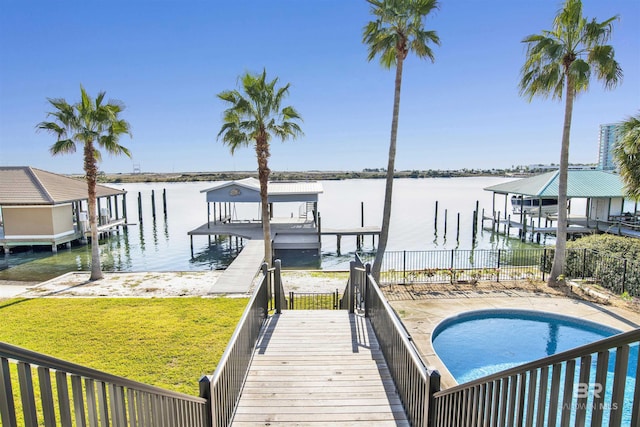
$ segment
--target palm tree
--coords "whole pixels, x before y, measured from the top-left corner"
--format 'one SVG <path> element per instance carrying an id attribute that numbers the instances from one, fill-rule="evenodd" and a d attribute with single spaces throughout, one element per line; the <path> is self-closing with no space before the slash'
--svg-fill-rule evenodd
<path id="1" fill-rule="evenodd" d="M 270 156 L 270 138 L 274 135 L 284 141 L 290 138 L 294 139 L 303 134 L 297 121 L 303 121 L 297 111 L 291 106 L 281 107 L 283 99 L 288 95 L 290 84 L 277 88 L 278 78 L 267 82 L 265 69 L 261 74 L 257 75 L 246 73 L 240 77 L 243 93 L 238 90 L 230 90 L 221 92 L 217 96 L 230 106 L 223 113 L 224 123 L 217 137 L 222 137 L 222 142 L 229 146 L 232 155 L 238 147 L 254 144 L 258 163 L 258 173 L 260 185 L 261 209 L 265 256 L 265 262 L 270 266 L 272 262 L 270 219 L 268 199 L 268 183 L 270 172 L 268 165 L 268 160 Z"/>
<path id="2" fill-rule="evenodd" d="M 396 145 L 403 67 L 404 62 L 410 52 L 414 54 L 419 58 L 427 58 L 433 62 L 435 58 L 429 43 L 439 45 L 440 41 L 435 31 L 428 31 L 424 29 L 424 21 L 429 13 L 439 8 L 438 0 L 367 0 L 371 6 L 371 12 L 375 19 L 366 25 L 363 32 L 363 43 L 368 45 L 368 59 L 370 61 L 379 55 L 381 64 L 385 69 L 396 67 L 394 100 L 386 179 L 382 226 L 378 247 L 372 270 L 374 276 L 378 281 L 380 273 L 382 261 L 387 244 L 389 233 L 394 172 L 395 168 Z"/>
<path id="3" fill-rule="evenodd" d="M 587 91 L 592 73 L 604 83 L 605 88 L 612 89 L 622 78 L 622 71 L 614 56 L 614 48 L 606 44 L 612 32 L 612 22 L 617 19 L 617 15 L 602 22 L 598 22 L 594 19 L 590 21 L 583 17 L 581 0 L 567 0 L 555 17 L 552 30 L 528 36 L 523 41 L 527 46 L 526 60 L 522 68 L 522 77 L 519 85 L 521 95 L 527 96 L 530 100 L 537 95 L 559 99 L 565 96 L 565 108 L 559 169 L 558 210 L 556 248 L 549 281 L 549 285 L 555 285 L 562 280 L 566 256 L 567 222 L 567 176 L 569 156 L 570 133 L 574 100 L 577 93 Z"/>
<path id="4" fill-rule="evenodd" d="M 624 182 L 628 196 L 636 200 L 640 200 L 640 113 L 634 117 L 630 117 L 619 124 L 620 139 L 614 149 L 614 155 L 620 169 L 620 174 Z"/>
<path id="5" fill-rule="evenodd" d="M 76 144 L 83 144 L 84 169 L 88 187 L 88 206 L 91 235 L 91 281 L 103 278 L 100 262 L 99 245 L 97 226 L 96 199 L 96 187 L 98 171 L 98 164 L 101 160 L 100 148 L 111 154 L 116 155 L 124 154 L 131 157 L 129 150 L 118 143 L 120 136 L 124 134 L 131 136 L 129 123 L 118 116 L 125 109 L 124 105 L 118 101 L 110 101 L 104 104 L 105 92 L 100 92 L 94 101 L 81 85 L 81 100 L 72 105 L 62 98 L 48 99 L 48 101 L 55 110 L 46 114 L 49 117 L 53 117 L 54 121 L 44 121 L 35 126 L 39 130 L 44 130 L 57 136 L 57 140 L 50 148 L 51 155 L 56 155 L 76 152 Z"/>

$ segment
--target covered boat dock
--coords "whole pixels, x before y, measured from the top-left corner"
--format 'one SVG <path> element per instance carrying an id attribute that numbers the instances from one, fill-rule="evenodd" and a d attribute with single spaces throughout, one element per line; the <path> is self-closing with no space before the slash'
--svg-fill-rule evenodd
<path id="1" fill-rule="evenodd" d="M 640 238 L 640 212 L 638 212 L 638 203 L 625 199 L 624 188 L 619 175 L 601 170 L 587 170 L 577 169 L 568 171 L 568 182 L 567 195 L 569 199 L 568 220 L 568 234 L 584 234 L 602 232 Z M 484 190 L 493 192 L 492 214 L 488 215 L 482 214 L 482 228 L 489 230 L 509 234 L 510 229 L 516 229 L 523 240 L 528 232 L 532 241 L 534 237 L 539 241 L 541 234 L 555 234 L 557 230 L 557 206 L 555 212 L 546 208 L 544 200 L 558 199 L 559 170 L 531 177 L 520 179 L 484 188 Z M 535 200 L 530 209 L 524 209 L 522 203 L 518 203 L 515 211 L 509 208 L 509 195 L 519 200 Z M 571 207 L 578 204 L 580 198 L 584 204 L 584 212 L 572 212 Z M 502 210 L 496 205 L 496 194 L 504 195 L 504 206 Z"/>

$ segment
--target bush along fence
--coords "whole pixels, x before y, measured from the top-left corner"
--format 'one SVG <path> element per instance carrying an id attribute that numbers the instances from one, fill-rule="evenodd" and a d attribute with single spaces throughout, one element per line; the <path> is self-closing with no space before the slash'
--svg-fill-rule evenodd
<path id="1" fill-rule="evenodd" d="M 411 251 L 390 251 L 385 253 L 380 280 L 382 285 L 425 283 L 469 283 L 474 284 L 480 281 L 546 280 L 550 272 L 555 249 L 549 248 L 529 249 L 461 250 Z M 640 261 L 631 260 L 590 249 L 568 249 L 567 254 L 567 263 L 565 271 L 565 279 L 580 279 L 591 280 L 603 287 L 617 293 L 640 297 Z"/>

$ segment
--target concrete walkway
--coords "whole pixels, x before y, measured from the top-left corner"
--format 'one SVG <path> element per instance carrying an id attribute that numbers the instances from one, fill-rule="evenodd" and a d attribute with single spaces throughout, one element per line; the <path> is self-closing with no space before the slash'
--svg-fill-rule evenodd
<path id="1" fill-rule="evenodd" d="M 469 311 L 495 308 L 510 309 L 523 309 L 543 311 L 571 316 L 603 324 L 623 331 L 627 331 L 640 327 L 640 314 L 624 308 L 608 305 L 601 305 L 590 302 L 572 298 L 519 291 L 506 296 L 504 292 L 491 293 L 486 291 L 475 295 L 471 292 L 467 292 L 456 297 L 413 300 L 391 301 L 391 305 L 397 311 L 412 337 L 428 366 L 436 368 L 441 374 L 443 387 L 447 388 L 457 384 L 445 366 L 436 354 L 431 343 L 431 333 L 443 319 Z"/>

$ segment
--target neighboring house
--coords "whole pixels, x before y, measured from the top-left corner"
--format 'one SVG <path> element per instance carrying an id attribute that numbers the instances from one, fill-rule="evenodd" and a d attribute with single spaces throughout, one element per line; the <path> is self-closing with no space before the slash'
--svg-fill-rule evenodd
<path id="1" fill-rule="evenodd" d="M 10 252 L 10 247 L 50 245 L 53 252 L 57 252 L 57 245 L 68 244 L 75 240 L 84 241 L 89 230 L 88 211 L 87 207 L 88 197 L 87 182 L 30 167 L 12 167 L 0 166 L 0 246 L 6 254 Z M 99 216 L 99 231 L 103 232 L 116 227 L 126 225 L 126 214 L 125 191 L 97 185 L 98 210 Z M 122 212 L 118 212 L 118 199 L 122 197 Z"/>

